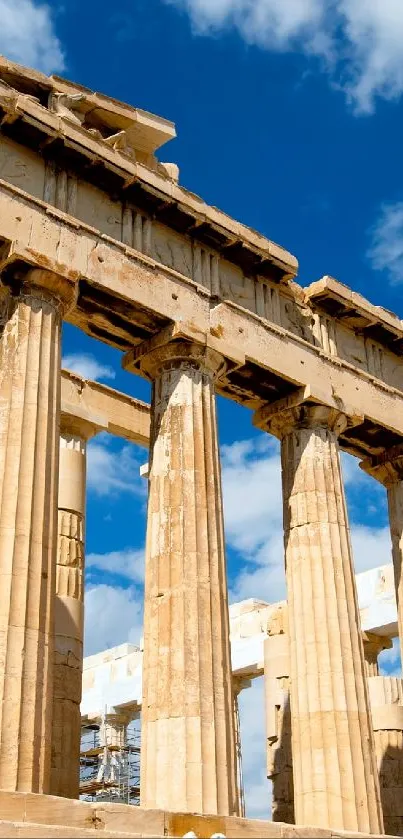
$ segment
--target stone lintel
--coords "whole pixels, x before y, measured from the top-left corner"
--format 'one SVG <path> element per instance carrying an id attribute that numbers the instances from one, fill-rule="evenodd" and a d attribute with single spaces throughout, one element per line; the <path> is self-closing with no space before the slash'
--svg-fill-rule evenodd
<path id="1" fill-rule="evenodd" d="M 61 433 L 74 435 L 84 440 L 88 440 L 102 431 L 108 431 L 108 418 L 99 414 L 92 413 L 84 408 L 72 405 L 62 400 L 61 405 Z"/>
<path id="2" fill-rule="evenodd" d="M 150 810 L 121 803 L 75 801 L 54 796 L 24 793 L 13 793 L 0 791 L 0 802 L 2 817 L 0 824 L 0 837 L 52 837 L 56 839 L 71 839 L 98 838 L 100 830 L 104 839 L 121 839 L 135 836 L 152 837 L 182 837 L 191 830 L 198 837 L 210 837 L 218 833 L 227 837 L 242 837 L 246 839 L 274 839 L 282 837 L 294 837 L 298 839 L 341 837 L 348 839 L 355 837 L 365 839 L 369 835 L 336 830 L 291 824 L 275 823 L 271 821 L 236 817 L 216 816 L 204 816 L 199 814 L 177 813 L 161 810 Z M 379 835 L 372 834 L 370 839 L 382 839 Z"/>
<path id="3" fill-rule="evenodd" d="M 387 449 L 377 455 L 365 459 L 359 464 L 361 469 L 366 472 L 380 482 L 387 488 L 403 480 L 403 444 L 399 444 L 391 448 Z"/>
<path id="4" fill-rule="evenodd" d="M 103 427 L 98 430 L 103 430 L 141 446 L 148 447 L 150 436 L 150 405 L 98 382 L 87 380 L 75 373 L 67 370 L 62 370 L 61 390 L 62 410 L 79 417 L 89 415 Z"/>
<path id="5" fill-rule="evenodd" d="M 193 357 L 195 361 L 199 360 L 202 366 L 202 358 L 206 366 L 215 368 L 215 375 L 218 380 L 230 369 L 234 369 L 245 364 L 245 355 L 237 348 L 225 345 L 225 359 L 222 354 L 222 341 L 220 345 L 220 334 L 216 334 L 215 330 L 208 332 L 202 331 L 190 322 L 179 321 L 169 325 L 154 336 L 128 351 L 122 359 L 122 367 L 127 371 L 136 373 L 152 379 L 154 375 L 153 369 L 159 366 L 159 361 L 166 357 L 172 360 L 175 356 L 175 346 L 178 350 L 178 359 L 182 352 L 184 356 Z"/>
<path id="6" fill-rule="evenodd" d="M 34 293 L 42 292 L 59 301 L 63 316 L 67 314 L 74 306 L 77 301 L 79 274 L 76 270 L 70 269 L 64 265 L 52 263 L 51 267 L 42 257 L 40 253 L 30 248 L 24 248 L 16 240 L 7 244 L 0 251 L 0 275 L 2 285 L 10 289 L 11 293 Z"/>
<path id="7" fill-rule="evenodd" d="M 392 346 L 403 339 L 403 322 L 398 316 L 382 307 L 376 306 L 356 292 L 334 278 L 326 275 L 306 288 L 304 292 L 305 299 L 309 305 L 313 303 L 326 312 L 334 319 L 342 319 L 343 323 L 350 325 L 354 328 L 365 329 L 370 336 L 372 327 L 377 329 L 381 328 L 385 335 L 385 343 Z"/>
<path id="8" fill-rule="evenodd" d="M 0 58 L 0 110 L 3 120 L 18 121 L 21 126 L 25 123 L 35 126 L 44 139 L 52 143 L 56 136 L 60 142 L 74 147 L 75 151 L 85 161 L 96 159 L 99 164 L 119 177 L 123 186 L 134 181 L 143 192 L 161 197 L 161 206 L 174 203 L 180 206 L 194 221 L 196 225 L 210 228 L 217 233 L 225 248 L 234 240 L 240 240 L 249 253 L 256 257 L 256 265 L 260 267 L 260 273 L 264 273 L 266 262 L 270 269 L 274 265 L 279 269 L 275 275 L 284 284 L 298 273 L 298 260 L 285 249 L 216 208 L 205 203 L 203 199 L 173 182 L 163 167 L 151 168 L 121 153 L 106 142 L 103 137 L 96 137 L 85 128 L 86 114 L 94 110 L 106 129 L 109 125 L 111 136 L 123 129 L 127 135 L 128 144 L 147 157 L 176 135 L 174 125 L 167 120 L 96 93 L 66 80 L 45 77 L 39 84 L 31 70 L 15 65 L 12 71 L 4 67 L 4 59 Z M 65 93 L 69 97 L 81 94 L 80 101 L 75 104 L 74 118 L 66 119 L 35 101 L 35 94 L 43 95 L 44 86 L 53 99 Z M 25 88 L 27 75 L 33 95 L 27 96 L 19 90 L 20 82 Z M 1 85 L 1 78 L 8 79 L 7 86 Z"/>
<path id="9" fill-rule="evenodd" d="M 273 434 L 281 439 L 293 426 L 306 427 L 321 425 L 331 426 L 333 430 L 340 434 L 348 427 L 359 425 L 363 422 L 364 417 L 355 415 L 353 409 L 329 391 L 322 391 L 309 385 L 298 389 L 293 393 L 271 404 L 266 405 L 256 411 L 253 418 L 253 424 L 259 428 Z"/>

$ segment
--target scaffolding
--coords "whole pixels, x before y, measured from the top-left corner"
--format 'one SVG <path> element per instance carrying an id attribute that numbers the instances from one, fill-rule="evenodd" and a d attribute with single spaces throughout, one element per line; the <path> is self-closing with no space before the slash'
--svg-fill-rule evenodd
<path id="1" fill-rule="evenodd" d="M 120 742 L 110 743 L 103 735 L 103 728 L 102 724 L 86 724 L 82 726 L 80 761 L 80 799 L 87 801 L 102 801 L 135 805 L 140 805 L 140 731 L 132 727 L 122 729 Z"/>

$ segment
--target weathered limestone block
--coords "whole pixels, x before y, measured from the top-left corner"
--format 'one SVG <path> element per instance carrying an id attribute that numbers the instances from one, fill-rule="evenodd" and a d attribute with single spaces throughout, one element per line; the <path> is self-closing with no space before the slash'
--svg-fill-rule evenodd
<path id="1" fill-rule="evenodd" d="M 403 540 L 403 450 L 400 445 L 373 458 L 364 460 L 360 465 L 362 469 L 374 477 L 386 487 L 387 491 L 390 529 L 392 544 L 392 555 L 394 572 L 401 657 L 403 662 L 403 576 L 402 572 Z"/>
<path id="2" fill-rule="evenodd" d="M 293 773 L 291 734 L 291 721 L 289 687 L 289 641 L 286 626 L 279 634 L 272 634 L 264 640 L 264 670 L 266 713 L 267 759 L 267 777 L 272 780 L 272 815 L 273 821 L 280 821 L 289 824 L 295 823 L 294 804 Z"/>
<path id="3" fill-rule="evenodd" d="M 363 632 L 363 641 L 364 657 L 366 673 L 368 677 L 376 676 L 380 675 L 378 659 L 379 655 L 383 650 L 392 648 L 393 644 L 390 638 L 383 636 L 379 636 L 369 632 Z"/>
<path id="4" fill-rule="evenodd" d="M 292 772 L 291 723 L 288 648 L 288 637 L 284 635 L 273 635 L 264 641 L 264 672 L 266 703 L 267 768 L 267 776 L 273 782 L 272 809 L 272 821 L 294 824 L 295 820 L 294 809 L 294 788 Z"/>
<path id="5" fill-rule="evenodd" d="M 154 349 L 146 356 L 142 347 L 136 349 L 143 373 L 153 381 L 153 388 L 145 590 L 141 774 L 141 800 L 143 806 L 164 808 L 179 811 L 226 815 L 238 812 L 236 776 L 235 741 L 220 468 L 217 436 L 214 379 L 223 363 L 219 355 L 201 346 L 181 342 Z"/>
<path id="6" fill-rule="evenodd" d="M 80 705 L 82 690 L 83 648 L 84 548 L 86 474 L 86 442 L 103 427 L 101 418 L 94 417 L 92 421 L 64 413 L 61 422 L 60 445 L 60 464 L 58 498 L 58 542 L 56 572 L 54 680 L 52 732 L 51 794 L 71 798 L 79 798 L 79 760 L 81 729 Z"/>
<path id="7" fill-rule="evenodd" d="M 379 774 L 385 833 L 393 835 L 403 835 L 403 680 L 395 677 L 371 676 L 368 680 L 377 760 Z"/>
<path id="8" fill-rule="evenodd" d="M 27 274 L 18 297 L 9 297 L 9 316 L 0 340 L 0 616 L 0 789 L 45 792 L 49 791 L 52 720 L 53 619 L 57 534 L 57 490 L 59 451 L 60 376 L 60 341 L 62 314 L 74 302 L 75 290 L 72 284 L 43 270 L 33 270 Z"/>
<path id="9" fill-rule="evenodd" d="M 377 780 L 362 644 L 344 491 L 342 483 L 337 436 L 346 427 L 347 419 L 336 410 L 321 406 L 300 405 L 280 411 L 275 405 L 264 409 L 255 421 L 281 438 L 285 544 L 290 644 L 290 687 L 295 810 L 295 823 L 355 831 L 380 832 L 382 828 L 379 786 Z"/>

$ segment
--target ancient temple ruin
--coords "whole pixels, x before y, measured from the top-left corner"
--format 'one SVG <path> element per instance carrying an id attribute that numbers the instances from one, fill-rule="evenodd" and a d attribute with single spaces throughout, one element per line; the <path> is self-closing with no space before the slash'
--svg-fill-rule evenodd
<path id="1" fill-rule="evenodd" d="M 378 675 L 377 655 L 396 633 L 403 639 L 403 585 L 400 574 L 403 545 L 403 321 L 328 276 L 303 289 L 295 280 L 299 263 L 289 252 L 206 203 L 181 185 L 177 165 L 159 162 L 155 152 L 176 135 L 171 122 L 56 77 L 49 77 L 0 60 L 0 274 L 1 278 L 0 397 L 0 616 L 0 836 L 94 836 L 181 836 L 192 830 L 199 836 L 322 836 L 403 834 L 403 682 Z M 83 655 L 83 596 L 86 442 L 102 430 L 150 448 L 141 704 L 140 807 L 104 800 L 78 801 Z M 237 768 L 235 697 L 241 686 L 231 663 L 220 467 L 215 408 L 216 392 L 253 410 L 254 425 L 281 440 L 287 601 L 267 615 L 262 666 L 267 682 L 268 770 L 274 780 L 275 822 L 256 822 L 242 817 Z M 391 625 L 360 621 L 339 450 L 351 452 L 369 474 L 387 488 L 393 552 L 395 611 Z M 66 321 L 123 352 L 123 368 L 152 382 L 152 406 L 60 369 L 61 322 Z M 103 718 L 103 749 L 120 749 L 123 721 Z M 106 753 L 98 771 L 113 784 L 119 770 Z"/>

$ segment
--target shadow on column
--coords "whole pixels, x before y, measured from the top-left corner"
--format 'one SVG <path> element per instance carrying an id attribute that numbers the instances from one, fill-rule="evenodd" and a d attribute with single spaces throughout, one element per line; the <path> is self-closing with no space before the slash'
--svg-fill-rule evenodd
<path id="1" fill-rule="evenodd" d="M 278 741 L 272 744 L 271 752 L 272 756 L 271 776 L 272 784 L 272 821 L 277 822 L 284 822 L 288 824 L 295 824 L 294 799 L 293 773 L 292 756 L 290 698 L 288 692 L 283 708 L 276 706 L 277 730 L 280 734 Z"/>
<path id="2" fill-rule="evenodd" d="M 381 800 L 383 812 L 385 834 L 403 836 L 403 732 L 396 732 L 386 731 L 380 733 L 384 734 L 390 739 L 392 733 L 395 737 L 398 745 L 387 745 L 379 769 Z"/>

